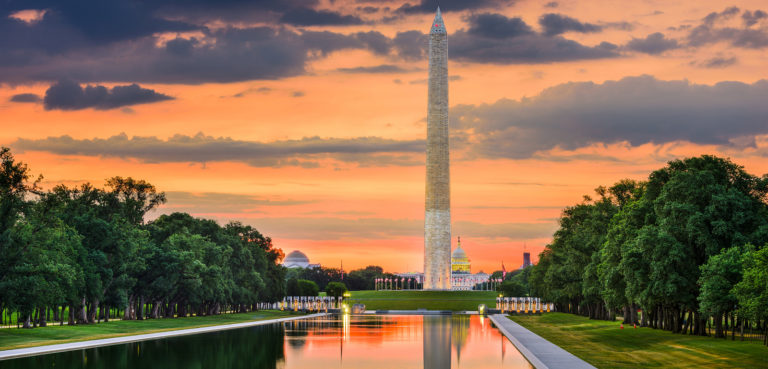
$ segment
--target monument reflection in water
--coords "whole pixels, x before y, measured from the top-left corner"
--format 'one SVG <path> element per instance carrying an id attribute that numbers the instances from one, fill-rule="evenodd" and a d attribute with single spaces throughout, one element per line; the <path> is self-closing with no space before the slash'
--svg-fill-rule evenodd
<path id="1" fill-rule="evenodd" d="M 345 316 L 324 317 L 256 327 L 68 352 L 0 362 L 0 368 L 185 368 L 532 368 L 529 364 L 507 339 L 501 335 L 489 320 L 476 316 Z"/>

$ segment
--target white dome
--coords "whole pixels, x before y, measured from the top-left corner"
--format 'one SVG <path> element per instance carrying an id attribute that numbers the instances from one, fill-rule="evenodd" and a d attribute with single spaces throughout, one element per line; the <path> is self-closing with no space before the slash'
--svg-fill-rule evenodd
<path id="1" fill-rule="evenodd" d="M 452 252 L 452 253 L 451 257 L 455 259 L 463 259 L 467 258 L 467 256 L 466 252 L 462 249 L 460 245 Z"/>
<path id="2" fill-rule="evenodd" d="M 296 250 L 288 254 L 284 260 L 283 265 L 288 268 L 293 268 L 295 267 L 304 268 L 308 267 L 309 263 L 309 259 L 305 254 L 300 251 Z"/>

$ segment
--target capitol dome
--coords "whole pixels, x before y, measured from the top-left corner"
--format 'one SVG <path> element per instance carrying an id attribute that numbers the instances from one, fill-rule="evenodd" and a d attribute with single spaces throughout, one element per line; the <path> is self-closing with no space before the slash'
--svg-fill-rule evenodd
<path id="1" fill-rule="evenodd" d="M 467 259 L 467 255 L 465 251 L 461 248 L 460 243 L 459 246 L 453 251 L 451 256 L 453 260 L 454 259 Z"/>
<path id="2" fill-rule="evenodd" d="M 308 257 L 300 251 L 297 250 L 292 252 L 287 255 L 283 262 L 283 266 L 290 268 L 296 268 L 294 267 L 302 268 L 306 268 L 310 265 Z"/>
<path id="3" fill-rule="evenodd" d="M 470 273 L 470 262 L 466 253 L 461 247 L 460 239 L 459 237 L 457 248 L 452 252 L 451 257 L 451 269 L 452 273 L 465 274 Z"/>

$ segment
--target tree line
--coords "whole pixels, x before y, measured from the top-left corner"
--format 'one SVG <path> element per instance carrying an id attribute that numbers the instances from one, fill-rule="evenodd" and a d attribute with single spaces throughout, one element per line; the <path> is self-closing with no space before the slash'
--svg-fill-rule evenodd
<path id="1" fill-rule="evenodd" d="M 743 332 L 745 326 L 765 331 L 768 318 L 768 232 L 768 176 L 757 177 L 748 173 L 740 166 L 727 159 L 705 155 L 670 162 L 664 167 L 652 172 L 645 181 L 622 180 L 609 187 L 597 187 L 595 197 L 585 196 L 582 202 L 564 209 L 552 241 L 539 256 L 538 264 L 523 273 L 515 273 L 501 286 L 515 293 L 527 292 L 555 303 L 557 310 L 612 321 L 620 313 L 625 324 L 635 324 L 684 334 L 707 335 L 708 325 L 714 325 L 715 337 L 724 337 L 726 330 Z"/>
<path id="2" fill-rule="evenodd" d="M 339 268 L 324 267 L 320 266 L 311 268 L 292 268 L 288 269 L 286 276 L 289 283 L 293 284 L 292 280 L 305 280 L 314 282 L 317 286 L 319 291 L 325 291 L 328 284 L 332 282 L 342 283 L 350 290 L 375 290 L 375 280 L 378 278 L 396 278 L 395 274 L 384 272 L 383 267 L 370 265 L 364 268 L 355 269 L 348 272 L 344 272 Z"/>
<path id="3" fill-rule="evenodd" d="M 78 324 L 92 323 L 118 316 L 128 320 L 137 319 L 219 314 L 225 311 L 243 312 L 254 309 L 257 302 L 277 301 L 285 295 L 285 268 L 279 264 L 283 257 L 282 251 L 272 245 L 271 239 L 250 226 L 235 221 L 220 227 L 214 220 L 198 219 L 186 213 L 163 215 L 148 223 L 143 222 L 147 212 L 166 202 L 165 195 L 146 181 L 113 176 L 101 189 L 87 183 L 77 187 L 58 185 L 48 191 L 40 188 L 41 176 L 34 180 L 27 165 L 15 160 L 9 149 L 0 148 L 0 311 L 14 312 L 24 327 L 45 326 L 48 320 Z"/>

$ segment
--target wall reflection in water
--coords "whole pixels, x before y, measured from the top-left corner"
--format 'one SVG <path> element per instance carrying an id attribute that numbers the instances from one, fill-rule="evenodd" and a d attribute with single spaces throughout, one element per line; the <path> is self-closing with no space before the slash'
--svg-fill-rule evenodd
<path id="1" fill-rule="evenodd" d="M 275 324 L 263 326 L 180 337 L 87 349 L 5 361 L 0 361 L 0 369 L 11 369 L 60 368 L 117 369 L 159 368 L 204 368 L 269 369 L 278 367 L 284 360 L 284 329 L 282 325 Z"/>
<path id="2" fill-rule="evenodd" d="M 433 368 L 530 368 L 529 364 L 514 347 L 492 326 L 490 321 L 478 316 L 351 316 L 347 315 L 309 319 L 242 329 L 61 353 L 0 362 L 0 368 L 19 369 L 50 368 L 232 368 Z"/>

